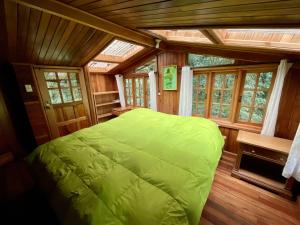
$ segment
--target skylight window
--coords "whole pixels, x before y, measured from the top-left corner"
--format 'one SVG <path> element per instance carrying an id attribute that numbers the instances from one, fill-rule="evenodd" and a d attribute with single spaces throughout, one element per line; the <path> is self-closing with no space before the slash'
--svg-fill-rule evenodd
<path id="1" fill-rule="evenodd" d="M 202 34 L 200 30 L 185 30 L 182 29 L 178 30 L 151 30 L 149 31 L 168 40 L 173 41 L 191 42 L 196 43 L 204 43 L 211 44 L 212 42 Z"/>
<path id="2" fill-rule="evenodd" d="M 112 69 L 118 65 L 118 63 L 114 63 L 99 61 L 90 61 L 88 65 L 90 73 L 91 72 L 107 72 Z"/>

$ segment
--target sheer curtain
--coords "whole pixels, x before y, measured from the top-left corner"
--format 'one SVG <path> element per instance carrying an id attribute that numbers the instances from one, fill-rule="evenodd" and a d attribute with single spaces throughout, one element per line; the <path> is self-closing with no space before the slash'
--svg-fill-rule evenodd
<path id="1" fill-rule="evenodd" d="M 118 90 L 119 94 L 119 96 L 121 107 L 125 107 L 126 106 L 124 93 L 124 89 L 123 76 L 119 74 L 117 75 L 115 75 L 115 76 L 117 83 Z"/>
<path id="2" fill-rule="evenodd" d="M 179 108 L 179 115 L 182 116 L 191 116 L 192 114 L 192 101 L 193 81 L 193 72 L 189 66 L 184 66 L 183 68 L 182 66 L 181 81 L 180 91 Z"/>
<path id="3" fill-rule="evenodd" d="M 273 88 L 272 92 L 267 109 L 265 118 L 261 134 L 269 136 L 274 136 L 276 123 L 277 121 L 278 111 L 283 85 L 285 77 L 289 69 L 292 65 L 291 63 L 287 63 L 287 60 L 281 60 L 280 64 L 278 67 L 277 74 Z"/>
<path id="4" fill-rule="evenodd" d="M 150 71 L 148 74 L 149 76 L 150 92 L 150 108 L 155 111 L 157 111 L 157 99 L 156 92 L 157 94 L 156 85 L 156 78 L 155 73 L 154 71 Z"/>
<path id="5" fill-rule="evenodd" d="M 282 175 L 287 178 L 293 177 L 298 181 L 300 182 L 300 125 L 299 123 L 297 131 L 292 144 L 287 161 L 283 170 L 283 171 Z"/>

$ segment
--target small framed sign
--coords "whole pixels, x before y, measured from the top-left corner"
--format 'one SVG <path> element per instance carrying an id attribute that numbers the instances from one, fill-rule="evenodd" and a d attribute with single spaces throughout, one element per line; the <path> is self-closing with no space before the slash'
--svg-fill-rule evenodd
<path id="1" fill-rule="evenodd" d="M 177 66 L 175 65 L 168 65 L 170 66 L 163 67 L 163 90 L 177 90 Z"/>

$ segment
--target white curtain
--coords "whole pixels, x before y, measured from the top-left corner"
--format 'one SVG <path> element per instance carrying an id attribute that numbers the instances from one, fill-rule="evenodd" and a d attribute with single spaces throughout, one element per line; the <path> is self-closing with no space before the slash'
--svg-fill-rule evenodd
<path id="1" fill-rule="evenodd" d="M 277 74 L 273 88 L 272 92 L 267 109 L 265 118 L 263 126 L 261 133 L 262 135 L 273 136 L 274 136 L 276 123 L 277 121 L 278 112 L 280 100 L 281 95 L 284 81 L 286 75 L 289 69 L 292 65 L 291 63 L 287 63 L 287 60 L 281 60 L 280 64 L 278 67 Z"/>
<path id="2" fill-rule="evenodd" d="M 118 90 L 119 94 L 119 96 L 121 107 L 126 107 L 124 92 L 124 89 L 123 76 L 118 74 L 119 75 L 115 75 L 115 76 L 117 83 Z"/>
<path id="3" fill-rule="evenodd" d="M 282 175 L 287 178 L 293 177 L 298 181 L 300 182 L 300 123 L 298 127 L 298 128 L 291 147 L 287 161 L 283 170 L 283 171 Z"/>
<path id="4" fill-rule="evenodd" d="M 156 78 L 155 73 L 154 71 L 150 71 L 148 74 L 149 76 L 150 92 L 150 108 L 155 111 L 157 111 L 157 99 L 156 92 L 157 94 L 156 85 Z"/>
<path id="5" fill-rule="evenodd" d="M 180 91 L 179 108 L 179 115 L 182 116 L 191 116 L 192 114 L 192 101 L 193 81 L 193 72 L 190 68 L 189 66 L 184 66 L 183 68 L 182 66 L 181 81 Z"/>

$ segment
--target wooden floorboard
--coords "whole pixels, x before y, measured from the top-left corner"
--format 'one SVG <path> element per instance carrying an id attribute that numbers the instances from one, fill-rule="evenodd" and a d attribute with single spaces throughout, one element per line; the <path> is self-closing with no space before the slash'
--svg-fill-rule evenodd
<path id="1" fill-rule="evenodd" d="M 233 155 L 228 154 L 225 152 L 219 164 L 209 196 L 203 211 L 199 225 L 232 225 L 239 224 L 248 225 L 252 224 L 267 225 L 296 225 L 300 224 L 300 212 L 295 202 L 290 201 L 279 196 L 241 180 L 234 178 L 230 175 L 235 160 Z"/>

